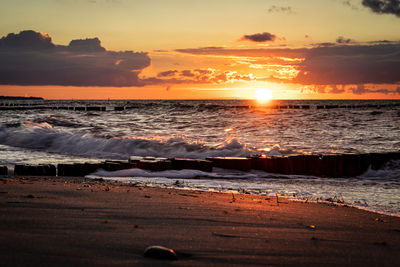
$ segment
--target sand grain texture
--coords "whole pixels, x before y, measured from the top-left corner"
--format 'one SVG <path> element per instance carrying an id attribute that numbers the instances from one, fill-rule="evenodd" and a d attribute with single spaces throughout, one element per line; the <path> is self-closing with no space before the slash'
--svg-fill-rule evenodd
<path id="1" fill-rule="evenodd" d="M 293 202 L 282 199 L 270 198 L 248 195 L 203 192 L 123 185 L 82 179 L 33 178 L 3 178 L 0 182 L 0 252 L 2 266 L 323 266 L 400 266 L 400 218 L 381 215 L 352 208 L 310 203 Z M 152 245 L 164 246 L 176 250 L 178 261 L 162 261 L 143 257 L 144 248 Z"/>

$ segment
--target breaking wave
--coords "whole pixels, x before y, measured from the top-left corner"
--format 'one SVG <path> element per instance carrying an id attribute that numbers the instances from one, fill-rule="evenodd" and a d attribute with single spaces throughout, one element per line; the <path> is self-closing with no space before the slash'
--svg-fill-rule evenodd
<path id="1" fill-rule="evenodd" d="M 31 122 L 40 124 L 42 123 L 46 123 L 52 126 L 69 127 L 76 128 L 83 127 L 83 125 L 81 124 L 75 123 L 66 119 L 65 119 L 58 117 L 47 115 L 49 116 L 34 119 L 34 120 Z"/>
<path id="2" fill-rule="evenodd" d="M 33 122 L 29 121 L 24 123 L 19 127 L 14 127 L 0 126 L 0 144 L 16 147 L 61 154 L 90 157 L 103 158 L 125 159 L 131 155 L 142 156 L 171 157 L 179 157 L 203 159 L 212 156 L 247 156 L 259 153 L 256 148 L 249 147 L 242 143 L 236 139 L 227 140 L 218 145 L 214 146 L 207 145 L 201 142 L 191 142 L 183 137 L 157 138 L 139 137 L 102 137 L 96 136 L 87 131 L 81 130 L 71 132 L 63 128 L 55 128 L 50 122 L 54 122 L 54 118 L 49 118 L 49 120 Z M 275 154 L 288 153 L 293 151 L 280 150 L 279 146 L 275 146 L 271 151 Z"/>
<path id="3" fill-rule="evenodd" d="M 390 181 L 400 181 L 400 160 L 392 160 L 388 162 L 378 170 L 373 170 L 371 169 L 367 171 L 367 172 L 360 176 L 360 178 L 375 180 L 376 179 L 377 180 L 384 179 Z M 400 182 L 398 184 L 400 187 Z"/>

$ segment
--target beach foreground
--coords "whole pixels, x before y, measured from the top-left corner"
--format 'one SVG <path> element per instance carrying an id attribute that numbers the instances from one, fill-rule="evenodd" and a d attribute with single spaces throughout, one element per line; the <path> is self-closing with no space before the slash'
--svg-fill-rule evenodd
<path id="1" fill-rule="evenodd" d="M 175 265 L 180 266 L 246 266 L 396 266 L 400 265 L 400 218 L 387 216 L 351 208 L 324 204 L 293 202 L 282 198 L 237 194 L 203 192 L 162 188 L 154 188 L 83 179 L 30 177 L 1 178 L 0 185 L 0 246 L 2 266 L 157 266 Z M 161 245 L 175 250 L 179 258 L 175 261 L 156 260 L 142 257 L 145 248 L 151 245 Z"/>

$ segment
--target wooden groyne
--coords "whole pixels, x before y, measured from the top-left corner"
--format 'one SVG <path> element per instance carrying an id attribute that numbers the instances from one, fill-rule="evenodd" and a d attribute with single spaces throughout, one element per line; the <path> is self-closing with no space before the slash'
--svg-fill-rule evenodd
<path id="1" fill-rule="evenodd" d="M 14 175 L 23 176 L 56 176 L 56 166 L 54 165 L 49 164 L 43 165 L 30 165 L 18 164 L 14 166 Z"/>
<path id="2" fill-rule="evenodd" d="M 124 106 L 92 106 L 88 105 L 76 106 L 69 106 L 37 105 L 22 105 L 2 106 L 0 104 L 0 110 L 60 110 L 81 111 L 122 111 L 126 109 L 126 107 Z"/>
<path id="3" fill-rule="evenodd" d="M 6 166 L 0 166 L 0 175 L 4 176 L 8 175 L 8 167 Z"/>
<path id="4" fill-rule="evenodd" d="M 339 177 L 355 177 L 361 175 L 370 169 L 375 170 L 381 169 L 388 162 L 394 160 L 400 160 L 400 152 L 389 152 L 387 153 L 345 154 L 305 155 L 271 156 L 267 157 L 263 156 L 239 157 L 210 157 L 205 160 L 197 159 L 175 158 L 139 157 L 133 156 L 128 160 L 108 160 L 103 162 L 93 163 L 78 163 L 51 165 L 36 165 L 18 164 L 14 166 L 14 175 L 25 176 L 71 176 L 82 177 L 90 174 L 100 169 L 108 171 L 115 171 L 136 168 L 152 171 L 180 170 L 187 169 L 198 170 L 206 172 L 212 172 L 214 168 L 219 168 L 235 170 L 246 172 L 253 170 L 259 170 L 271 173 L 286 175 L 301 175 L 338 178 Z M 6 166 L 0 166 L 0 175 L 9 175 L 11 174 Z"/>
<path id="5" fill-rule="evenodd" d="M 52 104 L 34 103 L 30 104 L 12 103 L 0 103 L 0 110 L 38 110 L 42 109 L 59 110 L 84 111 L 98 111 L 102 112 L 109 111 L 123 111 L 137 108 L 137 106 L 133 106 L 128 104 L 124 105 L 76 105 L 56 104 Z M 305 110 L 319 110 L 342 109 L 372 109 L 393 108 L 400 107 L 400 103 L 390 103 L 386 104 L 364 104 L 334 105 L 330 104 L 322 105 L 301 104 L 285 105 L 272 105 L 262 106 L 262 108 L 282 110 L 296 110 L 300 109 Z M 260 108 L 260 106 L 246 106 L 246 108 Z"/>

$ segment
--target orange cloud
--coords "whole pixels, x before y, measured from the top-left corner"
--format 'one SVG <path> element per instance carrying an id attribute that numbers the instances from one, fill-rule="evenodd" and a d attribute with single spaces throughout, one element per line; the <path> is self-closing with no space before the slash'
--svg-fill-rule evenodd
<path id="1" fill-rule="evenodd" d="M 348 45 L 338 45 L 332 44 L 328 46 L 321 46 L 310 48 L 299 48 L 295 49 L 287 48 L 238 49 L 231 49 L 219 47 L 207 47 L 191 49 L 180 49 L 175 51 L 197 55 L 204 55 L 227 56 L 235 57 L 236 62 L 242 64 L 247 64 L 250 68 L 263 69 L 267 72 L 272 72 L 271 81 L 278 78 L 282 82 L 306 85 L 357 84 L 396 84 L 400 83 L 400 77 L 397 72 L 400 68 L 400 43 L 390 42 L 387 43 L 378 42 L 364 45 L 360 44 Z"/>
<path id="2" fill-rule="evenodd" d="M 253 74 L 240 74 L 235 71 L 219 71 L 215 69 L 208 68 L 208 69 L 179 70 L 170 70 L 161 72 L 157 74 L 157 77 L 146 78 L 142 79 L 142 80 L 149 85 L 152 84 L 217 84 L 229 82 L 243 81 L 247 81 L 254 80 Z"/>

